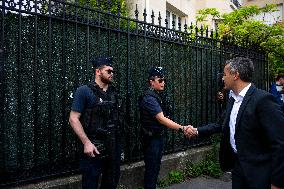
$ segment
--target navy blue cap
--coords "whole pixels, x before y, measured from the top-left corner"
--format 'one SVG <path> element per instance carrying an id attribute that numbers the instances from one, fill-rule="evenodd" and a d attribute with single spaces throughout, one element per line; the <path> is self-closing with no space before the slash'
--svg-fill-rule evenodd
<path id="1" fill-rule="evenodd" d="M 111 66 L 112 68 L 112 63 L 113 57 L 99 57 L 91 59 L 91 62 L 94 68 L 97 68 L 103 66 Z"/>
<path id="2" fill-rule="evenodd" d="M 156 77 L 163 78 L 164 76 L 164 69 L 161 67 L 153 67 L 149 70 L 148 75 L 149 73 L 148 78 L 158 76 Z"/>

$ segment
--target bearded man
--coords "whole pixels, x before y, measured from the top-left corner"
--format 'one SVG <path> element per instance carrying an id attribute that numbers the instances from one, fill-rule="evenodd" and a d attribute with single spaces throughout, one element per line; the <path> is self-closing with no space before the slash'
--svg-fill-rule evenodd
<path id="1" fill-rule="evenodd" d="M 111 189 L 116 189 L 120 175 L 120 146 L 117 121 L 118 114 L 117 95 L 115 88 L 111 84 L 113 80 L 113 76 L 114 72 L 112 64 L 112 57 L 99 57 L 92 60 L 95 79 L 93 81 L 86 85 L 81 86 L 76 90 L 70 114 L 69 121 L 75 133 L 81 141 L 83 145 L 83 151 L 80 166 L 82 173 L 82 189 L 97 189 L 100 175 L 102 174 L 100 188 Z"/>

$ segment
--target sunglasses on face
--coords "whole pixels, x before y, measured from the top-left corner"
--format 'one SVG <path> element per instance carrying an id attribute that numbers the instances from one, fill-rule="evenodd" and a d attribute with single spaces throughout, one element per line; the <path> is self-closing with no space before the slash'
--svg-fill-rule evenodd
<path id="1" fill-rule="evenodd" d="M 114 73 L 114 70 L 109 70 L 111 69 L 105 71 L 109 74 Z"/>
<path id="2" fill-rule="evenodd" d="M 165 79 L 158 79 L 159 84 L 160 83 L 165 82 Z"/>

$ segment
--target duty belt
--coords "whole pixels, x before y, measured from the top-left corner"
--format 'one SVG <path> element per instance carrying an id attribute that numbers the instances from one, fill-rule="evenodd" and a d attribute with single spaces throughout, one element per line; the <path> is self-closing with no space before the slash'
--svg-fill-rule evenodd
<path id="1" fill-rule="evenodd" d="M 160 136 L 164 135 L 165 131 L 162 129 L 156 129 L 144 128 L 143 126 L 142 130 L 143 134 L 149 136 Z"/>

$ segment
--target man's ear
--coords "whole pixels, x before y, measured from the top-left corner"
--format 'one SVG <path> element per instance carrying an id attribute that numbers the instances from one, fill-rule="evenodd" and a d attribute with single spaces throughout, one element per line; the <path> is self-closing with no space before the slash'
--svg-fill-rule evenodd
<path id="1" fill-rule="evenodd" d="M 96 76 L 97 75 L 99 75 L 101 71 L 99 70 L 101 69 L 95 69 Z"/>
<path id="2" fill-rule="evenodd" d="M 239 72 L 236 72 L 234 75 L 234 80 L 240 79 L 239 78 Z"/>
<path id="3" fill-rule="evenodd" d="M 153 80 L 149 80 L 150 85 L 152 88 L 153 85 L 151 84 L 155 81 Z"/>

